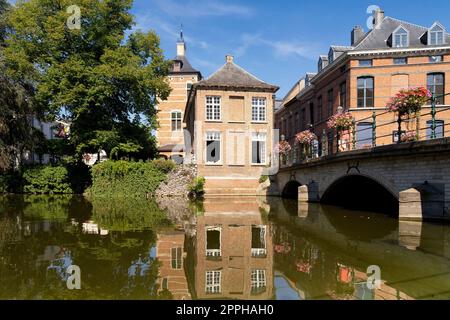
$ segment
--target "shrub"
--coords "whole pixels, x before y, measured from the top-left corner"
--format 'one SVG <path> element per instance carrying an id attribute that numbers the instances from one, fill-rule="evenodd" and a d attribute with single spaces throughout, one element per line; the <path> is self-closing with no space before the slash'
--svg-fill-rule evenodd
<path id="1" fill-rule="evenodd" d="M 204 188 L 205 182 L 206 182 L 204 177 L 195 177 L 192 182 L 189 184 L 188 189 L 190 196 L 196 198 L 201 197 L 204 193 Z"/>
<path id="2" fill-rule="evenodd" d="M 23 191 L 26 193 L 37 194 L 68 194 L 73 193 L 68 176 L 68 170 L 62 166 L 51 167 L 53 166 L 37 166 L 35 167 L 26 168 L 23 173 L 24 187 Z"/>
<path id="3" fill-rule="evenodd" d="M 166 160 L 162 158 L 158 159 L 156 159 L 152 161 L 153 165 L 157 168 L 163 172 L 167 174 L 168 173 L 174 169 L 176 164 L 175 163 L 174 161 L 170 160 Z"/>
<path id="4" fill-rule="evenodd" d="M 131 197 L 143 197 L 149 194 L 153 194 L 161 182 L 166 179 L 166 174 L 162 171 L 152 162 L 139 162 L 117 161 L 107 161 L 96 165 L 92 169 L 92 177 L 93 183 L 90 189 L 91 195 L 100 196 L 109 195 Z"/>
<path id="5" fill-rule="evenodd" d="M 23 185 L 22 176 L 17 172 L 5 172 L 0 174 L 0 194 L 9 193 L 22 193 L 23 191 Z"/>
<path id="6" fill-rule="evenodd" d="M 266 182 L 269 178 L 270 177 L 266 175 L 262 175 L 259 180 L 260 185 L 261 184 Z"/>

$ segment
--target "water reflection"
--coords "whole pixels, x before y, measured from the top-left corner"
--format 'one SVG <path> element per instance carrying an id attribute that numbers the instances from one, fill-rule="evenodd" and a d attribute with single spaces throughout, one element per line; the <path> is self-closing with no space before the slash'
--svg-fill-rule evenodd
<path id="1" fill-rule="evenodd" d="M 88 200 L 81 197 L 0 197 L 0 299 L 246 299 L 250 300 L 269 299 L 292 300 L 317 299 L 401 300 L 418 299 L 450 299 L 450 226 L 413 222 L 400 222 L 382 214 L 348 211 L 332 207 L 269 199 L 246 198 L 208 199 L 201 203 L 185 203 L 181 201 L 161 201 L 157 204 L 146 200 L 100 199 Z M 82 290 L 67 290 L 67 268 L 73 264 L 81 267 Z M 369 288 L 367 268 L 374 264 L 381 268 L 381 287 L 376 289 Z"/>

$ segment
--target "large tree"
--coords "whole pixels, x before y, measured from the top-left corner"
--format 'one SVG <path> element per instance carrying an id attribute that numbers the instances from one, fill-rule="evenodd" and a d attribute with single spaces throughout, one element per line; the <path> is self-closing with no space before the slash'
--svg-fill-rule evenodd
<path id="1" fill-rule="evenodd" d="M 151 131 L 155 126 L 155 106 L 158 99 L 166 99 L 171 90 L 165 78 L 169 72 L 170 62 L 165 59 L 159 44 L 159 37 L 153 32 L 144 33 L 137 31 L 132 33 L 133 17 L 130 13 L 132 0 L 31 0 L 24 2 L 18 2 L 8 16 L 8 28 L 4 53 L 8 75 L 25 87 L 30 88 L 37 112 L 50 119 L 65 113 L 72 121 L 70 141 L 76 154 L 80 155 L 84 152 L 97 152 L 102 149 L 108 152 L 124 144 L 139 145 L 135 150 L 140 152 L 140 157 L 149 157 L 154 150 L 154 141 L 151 137 Z M 72 28 L 76 11 L 66 12 L 73 5 L 80 7 L 81 29 Z"/>

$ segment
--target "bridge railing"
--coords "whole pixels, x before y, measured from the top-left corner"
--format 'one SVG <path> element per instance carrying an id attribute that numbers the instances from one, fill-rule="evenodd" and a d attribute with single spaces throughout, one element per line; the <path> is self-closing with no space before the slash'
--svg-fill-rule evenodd
<path id="1" fill-rule="evenodd" d="M 360 119 L 354 119 L 352 127 L 348 130 L 339 132 L 323 130 L 320 134 L 316 131 L 316 135 L 321 135 L 320 141 L 316 140 L 311 145 L 306 148 L 298 145 L 294 145 L 288 155 L 283 157 L 280 163 L 283 167 L 290 166 L 326 156 L 355 150 L 366 149 L 371 149 L 380 146 L 404 143 L 442 138 L 450 136 L 450 129 L 447 130 L 448 124 L 445 120 L 450 120 L 450 106 L 441 105 L 437 107 L 436 102 L 438 98 L 450 95 L 450 93 L 440 96 L 434 96 L 430 99 L 431 103 L 431 107 L 423 108 L 420 113 L 407 119 L 397 116 L 388 111 L 378 112 L 374 111 L 371 116 Z M 445 113 L 448 118 L 442 118 Z"/>

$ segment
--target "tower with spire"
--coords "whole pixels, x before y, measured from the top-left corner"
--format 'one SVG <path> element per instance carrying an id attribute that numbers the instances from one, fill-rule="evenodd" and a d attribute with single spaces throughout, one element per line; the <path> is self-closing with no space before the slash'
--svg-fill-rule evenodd
<path id="1" fill-rule="evenodd" d="M 158 143 L 158 150 L 160 155 L 168 159 L 172 159 L 179 163 L 183 162 L 185 155 L 183 127 L 183 119 L 188 98 L 193 84 L 203 79 L 201 72 L 193 68 L 186 56 L 186 43 L 184 38 L 183 25 L 180 25 L 180 34 L 176 44 L 176 55 L 172 60 L 173 64 L 168 77 L 168 81 L 172 89 L 170 96 L 165 100 L 159 102 L 157 119 L 159 126 L 156 135 Z"/>

